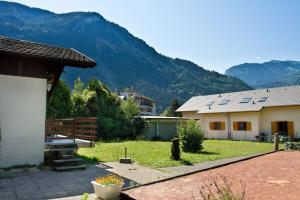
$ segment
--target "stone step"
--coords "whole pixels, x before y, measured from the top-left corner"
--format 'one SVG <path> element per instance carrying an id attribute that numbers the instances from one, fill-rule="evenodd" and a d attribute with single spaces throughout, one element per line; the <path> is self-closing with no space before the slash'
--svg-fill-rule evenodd
<path id="1" fill-rule="evenodd" d="M 79 162 L 83 160 L 79 158 L 74 158 L 72 159 L 66 159 L 54 160 L 54 163 L 59 164 L 67 163 L 74 162 Z"/>
<path id="2" fill-rule="evenodd" d="M 67 146 L 72 145 L 73 146 L 78 144 L 74 142 L 71 143 L 69 142 L 65 143 L 46 143 L 46 145 L 51 146 Z"/>
<path id="3" fill-rule="evenodd" d="M 47 151 L 73 151 L 78 149 L 76 148 L 49 148 L 51 149 L 47 149 Z"/>
<path id="4" fill-rule="evenodd" d="M 58 171 L 70 170 L 77 169 L 81 169 L 82 170 L 86 168 L 86 165 L 78 165 L 76 166 L 62 166 L 56 167 L 54 168 Z"/>
<path id="5" fill-rule="evenodd" d="M 74 155 L 69 155 L 65 154 L 67 155 L 62 155 L 62 158 L 65 159 L 69 159 L 74 157 Z"/>

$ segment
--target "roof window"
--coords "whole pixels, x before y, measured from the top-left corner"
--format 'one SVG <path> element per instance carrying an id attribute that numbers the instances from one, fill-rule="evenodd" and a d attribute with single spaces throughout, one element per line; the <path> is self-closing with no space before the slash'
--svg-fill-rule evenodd
<path id="1" fill-rule="evenodd" d="M 252 98 L 250 97 L 246 97 L 244 98 L 239 102 L 242 103 L 246 103 L 250 102 Z"/>
<path id="2" fill-rule="evenodd" d="M 231 100 L 225 99 L 223 100 L 218 104 L 221 105 L 225 105 Z"/>
<path id="3" fill-rule="evenodd" d="M 262 97 L 257 101 L 260 102 L 265 102 L 266 101 L 268 97 Z"/>

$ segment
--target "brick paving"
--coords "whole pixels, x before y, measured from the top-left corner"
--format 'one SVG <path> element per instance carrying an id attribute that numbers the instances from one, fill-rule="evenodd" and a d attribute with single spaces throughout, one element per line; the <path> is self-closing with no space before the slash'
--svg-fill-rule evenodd
<path id="1" fill-rule="evenodd" d="M 53 199 L 57 198 L 64 199 L 79 199 L 82 194 L 86 192 L 88 193 L 93 193 L 93 188 L 90 182 L 96 177 L 112 173 L 96 166 L 89 166 L 86 170 L 82 170 L 66 172 L 57 172 L 46 170 L 38 170 L 30 172 L 0 172 L 0 199 L 7 200 L 32 200 Z M 136 184 L 129 179 L 125 179 L 125 187 L 132 186 L 130 185 Z M 89 199 L 96 199 L 91 194 Z"/>
<path id="2" fill-rule="evenodd" d="M 189 175 L 158 183 L 139 187 L 122 192 L 134 199 L 150 200 L 155 199 L 163 199 L 165 200 L 178 199 L 182 200 L 187 199 L 201 199 L 200 190 L 203 183 L 207 184 L 212 176 L 220 174 L 226 177 L 232 186 L 234 191 L 241 191 L 240 182 L 241 180 L 246 186 L 246 199 L 264 200 L 265 199 L 271 200 L 275 199 L 288 200 L 296 200 L 300 199 L 300 152 L 279 152 L 239 162 L 222 167 Z"/>

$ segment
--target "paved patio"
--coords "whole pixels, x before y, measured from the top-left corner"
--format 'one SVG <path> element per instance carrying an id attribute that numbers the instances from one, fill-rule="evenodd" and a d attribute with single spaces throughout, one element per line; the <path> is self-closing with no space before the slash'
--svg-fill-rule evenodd
<path id="1" fill-rule="evenodd" d="M 103 164 L 108 167 L 107 170 L 120 175 L 141 184 L 145 184 L 174 177 L 176 176 L 194 172 L 214 167 L 246 159 L 250 157 L 257 156 L 255 155 L 250 155 L 248 156 L 234 157 L 199 163 L 192 165 L 185 165 L 170 167 L 155 169 L 148 168 L 134 163 L 132 164 L 121 164 L 118 162 L 108 162 Z"/>
<path id="2" fill-rule="evenodd" d="M 190 199 L 202 199 L 199 191 L 203 185 L 203 183 L 208 183 L 212 176 L 217 174 L 221 174 L 227 177 L 234 191 L 241 191 L 240 182 L 241 180 L 246 186 L 246 199 L 277 199 L 298 200 L 300 196 L 300 152 L 294 151 L 296 152 L 279 152 L 239 162 L 222 167 L 185 176 L 154 184 L 139 187 L 129 190 L 123 192 L 133 199 L 146 200 L 159 199 L 181 199 L 179 200 Z"/>
<path id="3" fill-rule="evenodd" d="M 85 170 L 66 172 L 57 172 L 46 170 L 37 170 L 30 172 L 0 172 L 0 199 L 7 200 L 30 200 L 53 199 L 57 198 L 64 199 L 79 199 L 82 194 L 86 192 L 89 193 L 93 193 L 93 189 L 91 184 L 91 180 L 98 176 L 109 174 L 110 172 L 97 166 L 90 166 Z M 125 178 L 125 186 L 123 187 L 128 187 L 137 183 Z M 94 195 L 90 195 L 88 199 L 94 199 Z"/>

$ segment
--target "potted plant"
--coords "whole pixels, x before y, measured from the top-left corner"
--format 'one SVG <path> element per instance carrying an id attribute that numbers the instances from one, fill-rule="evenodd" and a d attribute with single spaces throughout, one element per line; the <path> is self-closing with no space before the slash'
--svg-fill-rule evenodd
<path id="1" fill-rule="evenodd" d="M 124 180 L 121 178 L 119 176 L 110 174 L 105 176 L 96 178 L 95 180 L 91 182 L 94 188 L 95 193 L 96 197 L 104 200 L 108 200 L 115 199 L 119 197 L 123 186 L 124 184 Z"/>

